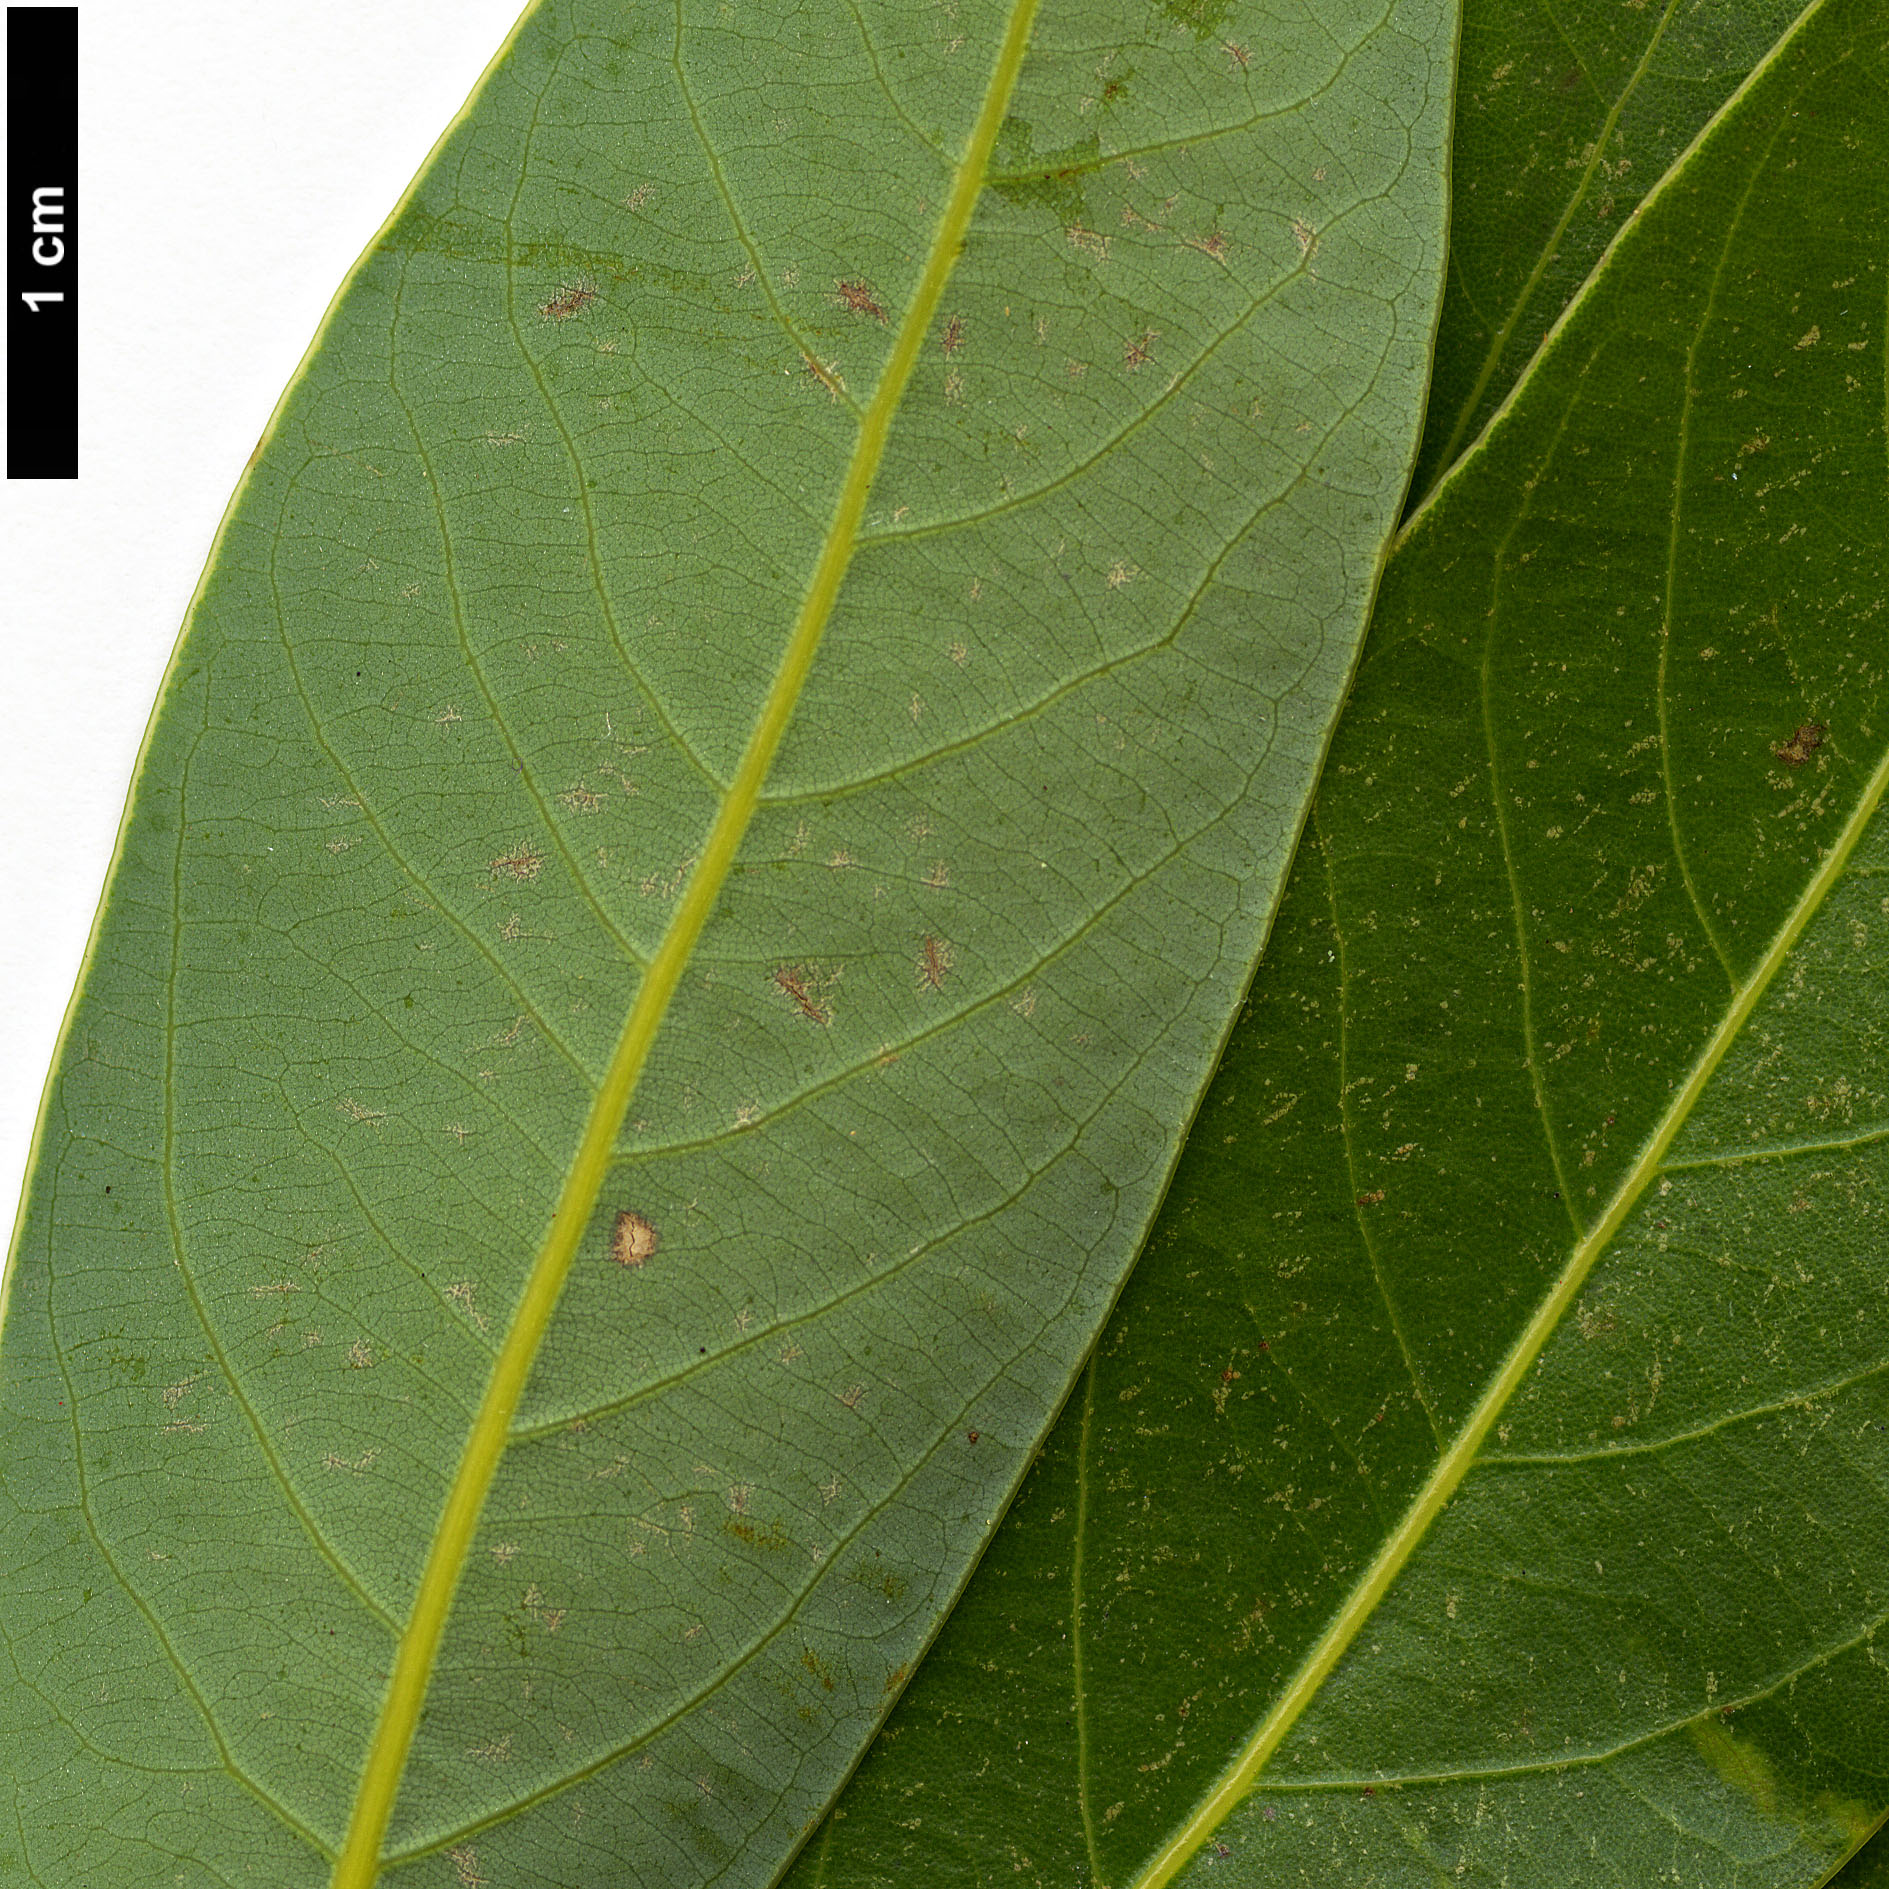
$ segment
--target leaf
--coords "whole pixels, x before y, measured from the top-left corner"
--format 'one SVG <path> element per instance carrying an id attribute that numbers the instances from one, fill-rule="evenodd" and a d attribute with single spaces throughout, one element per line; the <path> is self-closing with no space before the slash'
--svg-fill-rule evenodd
<path id="1" fill-rule="evenodd" d="M 1852 1857 L 1848 1863 L 1831 1881 L 1831 1889 L 1881 1889 L 1882 1884 L 1889 1881 L 1889 1828 L 1879 1828 L 1875 1835 Z"/>
<path id="2" fill-rule="evenodd" d="M 22 1869 L 41 1883 L 759 1883 L 785 1864 L 890 1704 L 1015 1486 L 1136 1253 L 1267 926 L 1413 456 L 1439 278 L 1453 10 L 1440 0 L 1321 9 L 1289 25 L 1222 0 L 1140 9 L 645 11 L 548 2 L 527 16 L 332 310 L 228 517 L 159 705 L 52 1089 L 7 1284 L 0 1447 L 11 1676 L 0 1711 Z"/>
<path id="3" fill-rule="evenodd" d="M 1621 7 L 1612 0 L 1577 0 L 1548 9 L 1520 0 L 1482 0 L 1465 8 L 1452 160 L 1454 179 L 1449 269 L 1413 499 L 1425 495 L 1488 423 L 1612 237 L 1631 218 L 1650 189 L 1800 13 L 1803 0 L 1656 0 Z"/>
<path id="4" fill-rule="evenodd" d="M 1625 238 L 1505 417 L 1418 519 L 1389 561 L 1365 655 L 1263 965 L 1137 1270 L 1066 1413 L 927 1663 L 791 1881 L 835 1889 L 903 1881 L 1134 1884 L 1818 1884 L 1889 1806 L 1880 1626 L 1889 1607 L 1889 1304 L 1881 1253 L 1889 1126 L 1884 543 L 1889 540 L 1882 231 L 1889 218 L 1882 19 L 1861 1 L 1818 8 Z"/>

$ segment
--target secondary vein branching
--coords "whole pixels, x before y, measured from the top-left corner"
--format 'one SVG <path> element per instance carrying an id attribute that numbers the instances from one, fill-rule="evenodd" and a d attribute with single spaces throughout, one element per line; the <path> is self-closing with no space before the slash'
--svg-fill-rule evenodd
<path id="1" fill-rule="evenodd" d="M 1160 1889 L 1169 1884 L 1253 1786 L 1262 1770 L 1360 1633 L 1479 1455 L 1483 1443 L 1577 1297 L 1588 1276 L 1654 1177 L 1705 1089 L 1839 878 L 1889 787 L 1889 752 L 1887 745 L 1859 799 L 1798 900 L 1743 983 L 1595 1225 L 1575 1244 L 1563 1269 L 1518 1337 L 1460 1430 L 1254 1733 L 1188 1818 L 1135 1879 L 1134 1889 Z"/>
<path id="2" fill-rule="evenodd" d="M 440 1517 L 368 1750 L 332 1889 L 369 1889 L 379 1873 L 384 1840 L 456 1591 L 487 1495 L 508 1442 L 514 1415 L 576 1251 L 590 1222 L 628 1106 L 702 931 L 715 907 L 805 683 L 857 543 L 866 504 L 898 407 L 965 237 L 1030 36 L 1037 0 L 1018 0 L 1007 22 L 981 106 L 883 374 L 863 416 L 827 534 L 760 715 L 667 930 L 637 992 L 492 1373 Z"/>
<path id="3" fill-rule="evenodd" d="M 1337 961 L 1338 993 L 1338 1111 L 1348 1180 L 1354 1196 L 1354 1215 L 1362 1247 L 1418 1403 L 1439 1450 L 1444 1440 L 1430 1395 L 1425 1387 L 1396 1301 L 1366 1218 L 1365 1191 L 1358 1171 L 1349 1094 L 1350 991 L 1351 984 L 1345 935 L 1338 921 L 1339 904 L 1329 842 L 1320 825 L 1315 806 L 1307 833 L 1322 865 Z"/>
<path id="4" fill-rule="evenodd" d="M 1440 478 L 1448 475 L 1494 374 L 1507 353 L 1519 322 L 1532 304 L 1548 267 L 1557 257 L 1575 215 L 1588 198 L 1598 169 L 1605 165 L 1607 151 L 1627 103 L 1634 97 L 1652 62 L 1678 6 L 1678 0 L 1667 0 L 1632 74 L 1609 109 L 1603 123 L 1587 151 L 1587 163 L 1556 224 L 1540 248 L 1534 264 L 1498 329 L 1491 337 L 1480 368 L 1439 457 Z M 1584 68 L 1577 50 L 1569 40 L 1569 51 Z"/>

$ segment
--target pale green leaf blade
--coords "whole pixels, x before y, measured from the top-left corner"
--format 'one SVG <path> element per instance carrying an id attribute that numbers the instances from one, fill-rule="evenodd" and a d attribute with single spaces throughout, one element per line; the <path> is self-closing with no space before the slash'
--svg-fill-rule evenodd
<path id="1" fill-rule="evenodd" d="M 1450 257 L 1425 429 L 1411 496 L 1419 500 L 1483 430 L 1611 240 L 1686 147 L 1804 9 L 1800 0 L 1657 0 L 1635 6 L 1595 0 L 1545 7 L 1532 0 L 1493 0 L 1466 8 L 1452 158 L 1453 186 Z"/>
<path id="2" fill-rule="evenodd" d="M 1889 1603 L 1889 1305 L 1882 1262 L 1883 912 L 1885 421 L 1885 45 L 1872 8 L 1817 9 L 1624 241 L 1506 417 L 1391 557 L 1365 657 L 1267 955 L 1138 1269 L 1068 1410 L 934 1652 L 793 1878 L 797 1884 L 1156 1882 L 1595 1883 L 1818 1884 L 1889 1804 L 1878 1626 Z M 1729 1146 L 1762 1157 L 1706 1169 Z"/>
<path id="3" fill-rule="evenodd" d="M 982 1546 L 1135 1254 L 1266 927 L 1413 455 L 1439 278 L 1453 9 L 1437 0 L 1374 8 L 999 6 L 663 11 L 549 3 L 531 12 L 332 311 L 228 519 L 160 705 L 47 1110 L 7 1285 L 1 1439 L 11 1672 L 0 1710 L 23 1869 L 42 1882 L 764 1882 L 784 1864 L 853 1762 Z"/>

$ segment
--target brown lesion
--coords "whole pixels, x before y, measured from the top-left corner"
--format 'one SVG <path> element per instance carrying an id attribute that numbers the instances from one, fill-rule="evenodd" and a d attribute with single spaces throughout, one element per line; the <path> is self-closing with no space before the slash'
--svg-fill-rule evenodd
<path id="1" fill-rule="evenodd" d="M 1128 340 L 1124 345 L 1124 363 L 1129 372 L 1136 371 L 1151 361 L 1153 344 L 1158 338 L 1158 331 L 1146 330 L 1137 338 Z"/>
<path id="2" fill-rule="evenodd" d="M 644 1215 L 631 1210 L 622 1210 L 617 1214 L 611 1242 L 611 1254 L 619 1265 L 640 1268 L 658 1250 L 660 1239 L 657 1229 Z"/>
<path id="3" fill-rule="evenodd" d="M 833 1015 L 832 1003 L 826 994 L 838 973 L 823 974 L 813 965 L 778 966 L 771 975 L 773 983 L 792 1003 L 799 1015 L 821 1027 L 830 1026 Z"/>
<path id="4" fill-rule="evenodd" d="M 537 307 L 541 320 L 562 324 L 573 319 L 598 298 L 598 290 L 588 282 L 580 281 L 560 286 L 554 295 Z"/>
<path id="5" fill-rule="evenodd" d="M 491 874 L 495 877 L 504 876 L 520 881 L 530 881 L 538 878 L 544 863 L 544 856 L 529 842 L 524 842 L 509 853 L 495 858 L 489 862 Z"/>
<path id="6" fill-rule="evenodd" d="M 842 279 L 836 283 L 836 303 L 847 311 L 867 315 L 884 325 L 887 321 L 886 312 L 874 295 L 869 285 L 861 278 Z"/>
<path id="7" fill-rule="evenodd" d="M 823 362 L 810 353 L 803 356 L 806 372 L 825 389 L 830 399 L 837 401 L 846 393 L 846 385 L 838 370 L 837 361 Z"/>
<path id="8" fill-rule="evenodd" d="M 964 325 L 961 317 L 954 313 L 947 321 L 941 341 L 942 352 L 948 357 L 955 355 L 963 345 L 964 337 Z"/>
<path id="9" fill-rule="evenodd" d="M 953 966 L 954 954 L 949 943 L 928 933 L 923 938 L 917 965 L 918 983 L 921 991 L 941 991 Z"/>
<path id="10" fill-rule="evenodd" d="M 1828 730 L 1825 724 L 1810 722 L 1799 723 L 1790 739 L 1771 750 L 1775 758 L 1792 768 L 1802 767 L 1824 743 Z"/>

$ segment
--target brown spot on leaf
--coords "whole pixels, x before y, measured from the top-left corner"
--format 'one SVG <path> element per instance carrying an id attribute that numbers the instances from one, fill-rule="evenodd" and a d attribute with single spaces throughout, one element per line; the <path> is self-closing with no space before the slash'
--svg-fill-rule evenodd
<path id="1" fill-rule="evenodd" d="M 948 357 L 954 355 L 963 346 L 964 332 L 964 325 L 961 317 L 955 314 L 947 320 L 941 343 L 943 353 Z"/>
<path id="2" fill-rule="evenodd" d="M 875 298 L 868 284 L 861 279 L 840 280 L 836 285 L 836 303 L 849 311 L 869 315 L 883 325 L 887 319 L 885 311 Z"/>
<path id="3" fill-rule="evenodd" d="M 823 1027 L 830 1025 L 833 1014 L 832 1005 L 825 993 L 838 976 L 837 972 L 824 975 L 811 965 L 779 966 L 772 974 L 772 982 L 794 1005 L 799 1014 L 807 1020 Z"/>
<path id="4" fill-rule="evenodd" d="M 470 1845 L 461 1845 L 448 1852 L 449 1859 L 453 1864 L 461 1889 L 483 1889 L 489 1880 L 480 1870 L 476 1851 Z"/>
<path id="5" fill-rule="evenodd" d="M 935 991 L 941 990 L 953 966 L 954 956 L 951 946 L 947 942 L 927 933 L 923 939 L 917 967 L 920 990 Z"/>
<path id="6" fill-rule="evenodd" d="M 659 1248 L 659 1235 L 657 1229 L 642 1214 L 629 1210 L 622 1210 L 617 1215 L 611 1243 L 612 1256 L 619 1265 L 641 1267 Z"/>
<path id="7" fill-rule="evenodd" d="M 587 282 L 579 282 L 560 286 L 556 293 L 537 308 L 541 319 L 560 324 L 571 320 L 597 299 L 598 290 Z"/>
<path id="8" fill-rule="evenodd" d="M 1823 743 L 1827 734 L 1827 726 L 1820 723 L 1807 722 L 1799 724 L 1789 741 L 1772 749 L 1774 757 L 1793 768 L 1802 767 Z"/>
<path id="9" fill-rule="evenodd" d="M 830 399 L 837 401 L 845 391 L 845 383 L 838 371 L 837 361 L 824 363 L 809 353 L 804 358 L 805 367 L 810 377 L 817 381 L 827 392 Z"/>
<path id="10" fill-rule="evenodd" d="M 535 880 L 543 869 L 544 857 L 529 842 L 525 842 L 509 853 L 493 859 L 490 863 L 490 870 L 493 877 L 506 876 L 521 881 Z"/>
<path id="11" fill-rule="evenodd" d="M 731 1519 L 723 1524 L 724 1532 L 745 1543 L 769 1552 L 777 1552 L 793 1547 L 793 1542 L 781 1530 L 777 1520 L 766 1532 L 747 1522 Z"/>
<path id="12" fill-rule="evenodd" d="M 1386 1197 L 1384 1190 L 1378 1189 L 1358 1195 L 1355 1203 L 1360 1207 L 1372 1207 L 1382 1203 Z"/>
<path id="13" fill-rule="evenodd" d="M 1136 371 L 1151 360 L 1153 343 L 1158 339 L 1158 332 L 1150 329 L 1143 332 L 1140 337 L 1128 340 L 1124 345 L 1124 363 L 1129 372 Z"/>

